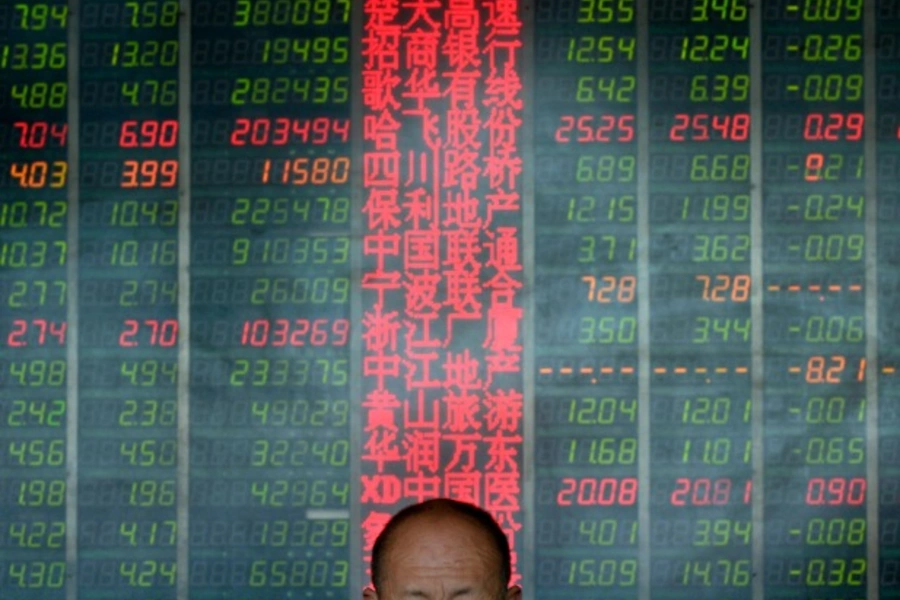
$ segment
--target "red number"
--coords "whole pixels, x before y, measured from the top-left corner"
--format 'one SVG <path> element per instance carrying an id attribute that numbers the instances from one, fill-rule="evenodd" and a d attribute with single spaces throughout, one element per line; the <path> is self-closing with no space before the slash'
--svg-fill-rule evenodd
<path id="1" fill-rule="evenodd" d="M 669 132 L 669 140 L 674 141 L 707 141 L 711 139 L 717 139 L 733 141 L 745 141 L 749 138 L 750 115 L 745 113 L 718 115 L 711 115 L 707 113 L 690 114 L 686 113 L 676 113 L 675 121 Z M 711 137 L 711 131 L 717 134 Z"/>
<path id="2" fill-rule="evenodd" d="M 178 166 L 178 160 L 147 160 L 143 161 L 131 160 L 126 160 L 123 167 L 121 187 L 126 188 L 150 188 L 158 186 L 163 187 L 173 187 L 177 184 Z"/>
<path id="3" fill-rule="evenodd" d="M 238 118 L 235 123 L 235 128 L 231 137 L 231 144 L 235 146 L 242 146 L 246 144 L 246 137 L 248 132 L 249 132 L 251 120 L 246 118 Z"/>
<path id="4" fill-rule="evenodd" d="M 310 330 L 310 321 L 306 319 L 295 319 L 295 326 L 290 336 L 290 346 L 302 346 L 306 345 L 306 338 Z"/>
<path id="5" fill-rule="evenodd" d="M 141 322 L 135 319 L 127 319 L 124 323 L 124 329 L 119 336 L 119 347 L 134 347 L 140 344 L 137 338 L 142 326 L 149 330 L 149 346 L 173 347 L 177 344 L 178 328 L 178 322 L 174 319 L 159 320 L 155 319 L 147 319 Z"/>
<path id="6" fill-rule="evenodd" d="M 12 331 L 9 334 L 7 340 L 7 345 L 11 347 L 20 347 L 27 346 L 28 342 L 25 338 L 28 327 L 26 319 L 17 319 L 13 321 Z"/>
<path id="7" fill-rule="evenodd" d="M 139 329 L 139 321 L 132 319 L 127 319 L 124 324 L 125 330 L 120 334 L 119 341 L 119 347 L 133 347 L 139 345 L 135 338 Z"/>
<path id="8" fill-rule="evenodd" d="M 271 144 L 275 146 L 283 146 L 295 142 L 299 143 L 326 144 L 332 141 L 346 142 L 349 138 L 349 119 L 334 119 L 327 117 L 318 117 L 311 119 L 296 119 L 281 117 L 273 119 L 265 118 L 237 118 L 229 143 L 234 146 L 261 146 Z"/>
<path id="9" fill-rule="evenodd" d="M 571 141 L 571 137 L 567 135 L 573 130 L 575 122 L 574 116 L 568 115 L 563 115 L 559 118 L 561 119 L 561 124 L 557 129 L 555 135 L 555 140 L 560 143 L 566 143 Z M 898 133 L 898 137 L 900 137 L 900 133 Z"/>
<path id="10" fill-rule="evenodd" d="M 141 121 L 129 120 L 123 122 L 121 127 L 119 145 L 123 148 L 152 148 L 156 147 L 169 148 L 174 147 L 178 140 L 178 120 L 147 120 Z"/>
<path id="11" fill-rule="evenodd" d="M 241 343 L 243 346 L 249 345 L 253 347 L 263 347 L 267 343 L 270 326 L 269 320 L 264 319 L 260 319 L 252 321 L 244 321 Z"/>
<path id="12" fill-rule="evenodd" d="M 729 504 L 732 485 L 730 478 L 722 478 L 713 480 L 709 478 L 677 478 L 675 484 L 675 488 L 670 496 L 671 505 L 682 506 L 690 505 L 695 506 L 722 505 Z"/>
<path id="13" fill-rule="evenodd" d="M 24 122 L 14 122 L 14 128 L 19 131 L 19 148 L 39 149 L 45 148 L 51 140 L 55 141 L 55 145 L 62 147 L 66 145 L 68 126 L 64 123 L 51 123 L 40 121 L 32 123 Z"/>
<path id="14" fill-rule="evenodd" d="M 634 115 L 628 114 L 624 115 L 603 115 L 596 118 L 592 115 L 582 115 L 576 119 L 574 115 L 561 115 L 560 124 L 555 133 L 555 140 L 560 143 L 575 141 L 579 143 L 607 142 L 629 142 L 634 139 Z M 579 136 L 573 140 L 571 134 L 576 129 Z"/>
<path id="15" fill-rule="evenodd" d="M 562 478 L 562 488 L 557 497 L 557 503 L 561 506 L 570 506 L 574 504 L 582 506 L 609 506 L 616 505 L 629 506 L 634 504 L 637 499 L 637 478 L 603 478 L 599 479 L 593 478 Z"/>
<path id="16" fill-rule="evenodd" d="M 807 181 L 817 181 L 821 179 L 822 175 L 822 170 L 825 163 L 825 159 L 823 153 L 809 153 L 806 158 L 804 179 Z"/>
<path id="17" fill-rule="evenodd" d="M 46 161 L 37 161 L 30 163 L 11 163 L 10 168 L 10 176 L 18 181 L 20 187 L 29 189 L 49 187 L 54 188 L 61 188 L 65 186 L 68 166 L 66 161 L 54 161 L 50 164 Z"/>
<path id="18" fill-rule="evenodd" d="M 312 320 L 302 318 L 291 321 L 287 319 L 275 319 L 274 324 L 267 319 L 258 319 L 251 321 L 245 321 L 242 328 L 241 345 L 256 347 L 283 347 L 287 346 L 300 347 L 307 345 L 318 346 L 342 346 L 347 343 L 349 332 L 349 321 L 345 319 L 338 319 L 332 322 L 328 319 L 318 319 Z"/>
<path id="19" fill-rule="evenodd" d="M 830 478 L 813 478 L 809 480 L 807 485 L 806 500 L 807 505 L 846 505 L 858 506 L 864 504 L 867 483 L 865 478 L 855 478 L 834 477 Z"/>
<path id="20" fill-rule="evenodd" d="M 845 369 L 846 365 L 846 358 L 841 355 L 834 355 L 826 359 L 826 357 L 817 355 L 809 358 L 807 364 L 805 379 L 807 383 L 818 384 L 826 383 L 831 384 L 841 383 L 841 375 Z"/>
<path id="21" fill-rule="evenodd" d="M 749 299 L 751 283 L 750 274 L 723 274 L 715 275 L 714 280 L 711 275 L 695 275 L 695 280 L 702 282 L 703 286 L 702 300 L 713 302 L 745 302 Z"/>
<path id="22" fill-rule="evenodd" d="M 21 347 L 29 345 L 28 337 L 30 332 L 32 337 L 37 336 L 35 341 L 38 346 L 43 346 L 50 342 L 51 338 L 55 338 L 57 344 L 61 346 L 65 344 L 67 326 L 66 322 L 58 322 L 48 321 L 44 319 L 34 319 L 30 321 L 23 319 L 15 319 L 13 322 L 13 327 L 7 338 L 7 345 L 11 347 Z"/>
<path id="23" fill-rule="evenodd" d="M 811 113 L 806 116 L 803 134 L 804 139 L 808 141 L 839 141 L 843 139 L 850 141 L 857 141 L 862 139 L 864 124 L 864 113 L 850 113 L 845 116 L 843 113 Z"/>

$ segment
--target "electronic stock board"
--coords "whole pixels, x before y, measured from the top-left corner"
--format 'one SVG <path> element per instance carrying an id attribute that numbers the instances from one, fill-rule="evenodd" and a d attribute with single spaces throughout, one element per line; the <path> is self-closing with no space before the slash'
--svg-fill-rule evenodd
<path id="1" fill-rule="evenodd" d="M 527 598 L 875 599 L 900 597 L 900 303 L 900 2 L 888 0 L 452 0 L 105 0 L 10 2 L 0 4 L 0 593 L 2 600 L 358 598 L 373 540 L 388 516 L 407 503 L 439 495 L 474 501 L 492 511 L 514 544 L 515 571 Z"/>

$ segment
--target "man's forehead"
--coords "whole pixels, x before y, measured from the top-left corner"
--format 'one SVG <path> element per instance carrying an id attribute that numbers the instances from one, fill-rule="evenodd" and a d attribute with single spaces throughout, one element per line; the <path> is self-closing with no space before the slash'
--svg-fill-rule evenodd
<path id="1" fill-rule="evenodd" d="M 386 549 L 385 564 L 390 570 L 395 562 L 412 563 L 423 563 L 428 566 L 455 565 L 463 566 L 474 565 L 483 565 L 491 570 L 500 568 L 500 558 L 490 535 L 472 519 L 451 511 L 434 511 L 413 516 L 398 527 L 394 532 L 389 545 Z"/>

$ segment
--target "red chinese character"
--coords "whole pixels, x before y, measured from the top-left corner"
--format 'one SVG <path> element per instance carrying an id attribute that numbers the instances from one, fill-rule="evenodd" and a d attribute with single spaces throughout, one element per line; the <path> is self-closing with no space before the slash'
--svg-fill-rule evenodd
<path id="1" fill-rule="evenodd" d="M 444 167 L 441 185 L 446 188 L 457 186 L 462 190 L 467 191 L 475 190 L 478 186 L 478 176 L 480 172 L 478 152 L 471 150 L 460 150 L 449 148 L 444 151 Z"/>
<path id="2" fill-rule="evenodd" d="M 520 202 L 520 194 L 516 191 L 493 190 L 484 196 L 487 203 L 487 214 L 486 225 L 492 223 L 494 213 L 500 211 L 519 211 L 521 207 Z"/>
<path id="3" fill-rule="evenodd" d="M 362 322 L 363 328 L 362 338 L 366 352 L 373 352 L 396 351 L 400 325 L 397 311 L 384 312 L 382 304 L 377 304 L 364 313 Z"/>
<path id="4" fill-rule="evenodd" d="M 404 284 L 406 291 L 406 307 L 405 311 L 408 316 L 429 321 L 437 317 L 441 304 L 437 297 L 441 280 L 439 275 L 432 273 L 409 273 L 407 280 Z M 429 331 L 425 331 L 420 341 L 414 343 L 410 339 L 409 344 L 419 347 L 433 347 L 432 342 L 440 346 L 440 341 L 430 339 Z M 411 335 L 407 337 L 413 338 L 415 336 Z"/>
<path id="5" fill-rule="evenodd" d="M 523 313 L 522 309 L 511 304 L 515 297 L 514 291 L 508 290 L 506 291 L 495 291 L 491 293 L 492 302 L 488 312 L 487 336 L 483 345 L 491 351 L 490 356 L 507 356 L 520 354 L 522 350 L 519 340 L 519 326 Z M 496 301 L 505 296 L 509 301 Z M 493 371 L 497 372 L 509 372 L 507 371 Z"/>
<path id="6" fill-rule="evenodd" d="M 434 27 L 427 29 L 404 33 L 404 39 L 406 43 L 405 52 L 405 67 L 410 70 L 417 69 L 423 69 L 433 77 L 438 64 L 438 51 L 440 40 L 439 24 L 434 22 Z"/>
<path id="7" fill-rule="evenodd" d="M 438 476 L 427 476 L 422 473 L 417 473 L 404 479 L 404 497 L 413 499 L 416 502 L 421 502 L 427 499 L 439 496 L 441 485 L 441 478 Z"/>
<path id="8" fill-rule="evenodd" d="M 483 383 L 479 376 L 479 361 L 472 357 L 469 349 L 465 349 L 460 353 L 448 352 L 444 367 L 445 374 L 444 387 L 449 390 L 453 389 L 463 392 L 479 390 L 483 387 Z"/>
<path id="9" fill-rule="evenodd" d="M 363 236 L 363 253 L 367 256 L 374 256 L 377 258 L 375 271 L 385 271 L 385 266 L 386 258 L 390 256 L 398 256 L 400 249 L 401 238 L 399 234 L 393 233 L 389 233 L 383 230 L 376 230 Z"/>
<path id="10" fill-rule="evenodd" d="M 395 229 L 401 225 L 400 217 L 401 209 L 398 202 L 398 193 L 396 189 L 384 188 L 371 188 L 361 211 L 368 216 L 367 226 L 370 231 Z"/>
<path id="11" fill-rule="evenodd" d="M 433 220 L 435 211 L 433 207 L 434 199 L 425 188 L 420 187 L 415 189 L 404 189 L 404 196 L 407 200 L 403 206 L 408 210 L 405 220 L 414 223 L 414 229 L 426 228 L 419 223 L 419 219 Z M 416 183 L 423 184 L 427 183 L 431 180 L 429 167 L 434 158 L 433 153 L 410 150 L 407 153 L 407 178 L 403 186 L 410 188 Z M 427 204 L 420 208 L 428 211 L 428 216 L 415 210 L 421 204 Z"/>
<path id="12" fill-rule="evenodd" d="M 446 416 L 443 425 L 443 430 L 455 433 L 470 431 L 478 431 L 482 428 L 478 416 L 480 408 L 479 397 L 473 394 L 461 394 L 447 393 L 443 399 L 443 403 L 446 407 Z"/>
<path id="13" fill-rule="evenodd" d="M 363 135 L 365 140 L 374 142 L 373 149 L 381 151 L 397 149 L 397 136 L 396 132 L 400 130 L 400 124 L 389 110 L 380 110 L 377 114 L 371 115 L 365 115 L 363 119 Z"/>
<path id="14" fill-rule="evenodd" d="M 521 435 L 514 435 L 510 436 L 500 432 L 495 435 L 485 436 L 484 441 L 488 444 L 487 453 L 489 458 L 488 462 L 485 466 L 485 471 L 493 471 L 497 473 L 512 473 L 518 475 L 519 471 L 518 458 L 519 449 L 523 440 Z"/>
<path id="15" fill-rule="evenodd" d="M 509 517 L 520 510 L 520 500 L 521 490 L 519 472 L 497 473 L 487 472 L 484 476 L 484 486 L 485 490 L 484 509 L 498 516 L 502 513 L 509 513 Z M 513 521 L 510 525 L 514 527 L 520 526 Z"/>
<path id="16" fill-rule="evenodd" d="M 404 421 L 404 427 L 408 429 L 421 429 L 439 432 L 439 418 L 440 412 L 438 402 L 435 398 L 426 403 L 426 395 L 424 390 L 418 390 L 416 396 L 416 403 L 414 412 L 412 402 L 406 402 L 403 407 Z"/>
<path id="17" fill-rule="evenodd" d="M 369 272 L 363 273 L 361 287 L 366 290 L 374 290 L 377 294 L 377 302 L 383 305 L 385 291 L 400 289 L 401 273 L 394 271 L 386 271 L 381 267 Z"/>
<path id="18" fill-rule="evenodd" d="M 447 36 L 442 48 L 444 53 L 448 58 L 450 68 L 460 72 L 471 69 L 475 70 L 480 69 L 482 50 L 478 41 L 479 27 L 477 10 L 467 11 L 448 11 L 445 18 L 449 26 Z"/>
<path id="19" fill-rule="evenodd" d="M 472 107 L 467 109 L 461 109 L 449 110 L 446 115 L 447 127 L 447 136 L 446 141 L 448 147 L 457 148 L 461 148 L 465 147 L 478 149 L 482 144 L 478 138 L 481 132 L 482 126 L 481 118 L 479 112 L 476 108 Z"/>
<path id="20" fill-rule="evenodd" d="M 396 421 L 396 417 L 399 411 L 401 405 L 399 401 L 393 393 L 387 390 L 379 389 L 370 391 L 362 405 L 365 409 L 366 423 L 364 431 L 370 432 L 380 429 L 397 432 L 398 428 Z"/>
<path id="21" fill-rule="evenodd" d="M 485 243 L 489 253 L 487 265 L 501 271 L 522 271 L 522 266 L 520 260 L 518 229 L 514 227 L 498 227 L 486 234 L 493 240 Z"/>
<path id="22" fill-rule="evenodd" d="M 439 432 L 433 431 L 412 430 L 405 433 L 403 444 L 407 472 L 420 473 L 425 472 L 436 473 L 440 470 L 440 447 L 441 437 Z"/>
<path id="23" fill-rule="evenodd" d="M 370 511 L 362 521 L 361 526 L 363 537 L 363 550 L 369 552 L 373 549 L 374 544 L 378 536 L 387 524 L 391 517 L 391 513 L 386 513 L 374 511 Z"/>
<path id="24" fill-rule="evenodd" d="M 482 306 L 478 296 L 482 290 L 478 273 L 472 273 L 456 270 L 446 272 L 447 299 L 446 303 L 452 310 L 446 320 L 447 337 L 445 343 L 452 341 L 454 322 L 459 319 L 480 319 L 482 315 Z"/>
<path id="25" fill-rule="evenodd" d="M 397 443 L 397 433 L 385 430 L 376 430 L 369 435 L 364 444 L 364 452 L 360 460 L 366 462 L 375 463 L 376 468 L 379 473 L 383 472 L 386 464 L 399 462 L 401 458 L 399 447 Z"/>
<path id="26" fill-rule="evenodd" d="M 445 472 L 459 471 L 470 472 L 474 470 L 476 465 L 476 456 L 478 448 L 477 444 L 482 438 L 481 434 L 473 433 L 451 434 L 443 434 L 443 440 L 453 444 L 453 451 L 451 457 L 445 468 Z"/>
<path id="27" fill-rule="evenodd" d="M 482 266 L 480 258 L 482 247 L 478 230 L 470 223 L 459 220 L 454 224 L 466 226 L 456 229 L 452 229 L 444 232 L 446 247 L 446 258 L 443 262 L 453 271 L 478 274 Z M 466 217 L 471 216 L 471 207 L 477 207 L 477 200 L 469 197 L 466 201 L 460 199 L 459 203 L 449 203 L 445 204 L 448 213 L 464 213 Z M 450 224 L 449 216 L 444 222 L 445 226 Z M 476 294 L 481 291 L 480 285 L 478 285 Z"/>
<path id="28" fill-rule="evenodd" d="M 487 37 L 488 42 L 482 50 L 488 56 L 489 70 L 490 74 L 493 75 L 507 68 L 514 68 L 516 64 L 516 55 L 522 44 L 520 40 L 516 39 L 503 39 L 489 33 Z"/>
<path id="29" fill-rule="evenodd" d="M 408 349 L 404 362 L 407 368 L 406 377 L 406 389 L 422 391 L 428 389 L 436 389 L 441 387 L 441 381 L 431 376 L 431 364 L 439 359 L 439 352 L 415 352 Z M 409 321 L 410 332 L 412 335 L 417 328 L 426 331 L 430 328 L 431 319 L 422 321 L 422 327 L 417 327 Z M 440 341 L 428 339 L 421 340 L 421 344 L 437 342 L 440 346 Z"/>
<path id="30" fill-rule="evenodd" d="M 480 73 L 476 71 L 469 71 L 461 72 L 444 73 L 444 77 L 448 80 L 448 87 L 444 93 L 449 100 L 449 110 L 463 109 L 474 105 L 478 88 L 480 81 Z"/>
<path id="31" fill-rule="evenodd" d="M 374 111 L 386 111 L 390 109 L 400 109 L 400 104 L 394 95 L 395 88 L 400 84 L 401 80 L 390 71 L 374 70 L 363 71 L 362 93 L 364 105 Z"/>
<path id="32" fill-rule="evenodd" d="M 403 206 L 406 212 L 405 220 L 410 223 L 412 229 L 425 229 L 425 223 L 430 223 L 435 217 L 437 210 L 435 198 L 424 188 L 420 187 L 405 192 Z"/>
<path id="33" fill-rule="evenodd" d="M 481 500 L 481 487 L 482 473 L 478 471 L 472 471 L 470 472 L 452 472 L 444 474 L 444 496 L 467 502 L 474 504 L 480 504 Z"/>
<path id="34" fill-rule="evenodd" d="M 512 389 L 506 390 L 488 391 L 485 396 L 486 413 L 485 420 L 486 428 L 490 431 L 496 431 L 514 433 L 519 431 L 523 414 L 523 394 L 517 390 Z"/>
<path id="35" fill-rule="evenodd" d="M 365 0 L 364 13 L 367 18 L 365 28 L 379 29 L 385 25 L 393 22 L 399 11 L 399 0 Z"/>
<path id="36" fill-rule="evenodd" d="M 432 115 L 431 110 L 427 108 L 427 101 L 439 99 L 441 95 L 438 83 L 435 79 L 437 73 L 431 69 L 417 68 L 404 79 L 404 89 L 401 93 L 401 97 L 412 102 L 406 105 L 401 112 L 403 115 L 427 117 L 426 123 L 435 123 L 438 119 L 438 115 Z M 437 128 L 433 127 L 432 135 L 438 134 Z"/>
<path id="37" fill-rule="evenodd" d="M 440 28 L 440 24 L 431 13 L 442 8 L 441 0 L 406 0 L 404 3 L 404 9 L 413 9 L 413 13 L 403 26 L 404 30 L 420 29 L 431 30 L 437 35 Z"/>
<path id="38" fill-rule="evenodd" d="M 436 229 L 428 230 L 409 230 L 404 233 L 404 250 L 403 254 L 405 262 L 404 266 L 407 272 L 414 269 L 429 270 L 437 270 L 440 266 L 440 231 Z"/>
<path id="39" fill-rule="evenodd" d="M 366 34 L 363 39 L 363 46 L 362 53 L 365 59 L 363 66 L 363 71 L 397 70 L 400 65 L 399 55 L 400 37 L 400 27 L 395 25 L 382 25 L 375 27 L 366 27 Z"/>
<path id="40" fill-rule="evenodd" d="M 365 188 L 376 187 L 386 187 L 396 189 L 399 184 L 399 153 L 395 151 L 383 151 L 379 152 L 374 151 L 365 153 L 364 157 L 363 174 L 364 179 L 363 184 Z"/>
<path id="41" fill-rule="evenodd" d="M 513 36 L 518 36 L 521 31 L 522 24 L 518 17 L 518 2 L 515 0 L 498 0 L 495 2 L 487 2 L 489 14 L 486 24 L 489 28 L 488 38 L 496 35 Z"/>

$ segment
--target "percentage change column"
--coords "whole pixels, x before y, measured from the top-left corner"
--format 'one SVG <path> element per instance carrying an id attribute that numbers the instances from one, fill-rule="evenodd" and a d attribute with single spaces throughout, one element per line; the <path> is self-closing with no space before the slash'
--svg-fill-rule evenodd
<path id="1" fill-rule="evenodd" d="M 863 1 L 815 2 L 804 0 L 776 0 L 762 6 L 764 283 L 765 429 L 765 597 L 788 598 L 804 592 L 811 598 L 866 596 L 866 500 L 867 496 L 865 295 L 873 291 L 864 288 L 866 241 L 863 131 L 865 118 L 863 86 Z"/>

